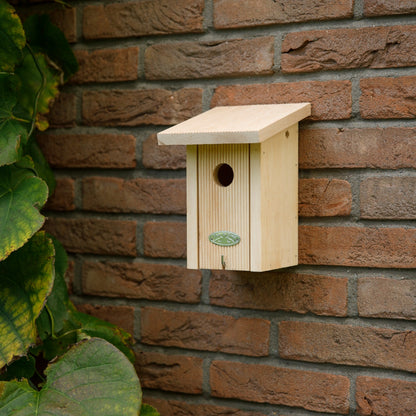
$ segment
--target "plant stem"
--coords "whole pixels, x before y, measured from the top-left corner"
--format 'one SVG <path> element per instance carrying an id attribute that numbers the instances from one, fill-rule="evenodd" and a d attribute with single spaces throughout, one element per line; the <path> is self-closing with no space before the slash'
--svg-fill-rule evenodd
<path id="1" fill-rule="evenodd" d="M 53 316 L 52 312 L 47 304 L 46 303 L 45 308 L 49 316 L 51 324 L 51 336 L 54 340 L 55 339 L 57 338 L 55 334 L 55 325 Z"/>

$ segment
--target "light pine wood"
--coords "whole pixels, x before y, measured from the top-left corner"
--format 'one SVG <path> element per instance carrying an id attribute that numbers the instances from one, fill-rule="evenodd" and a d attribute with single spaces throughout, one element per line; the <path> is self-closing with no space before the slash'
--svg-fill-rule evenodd
<path id="1" fill-rule="evenodd" d="M 242 143 L 260 143 L 312 114 L 310 103 L 293 103 L 291 104 L 277 104 L 216 107 L 157 134 L 159 145 L 176 145 Z"/>
<path id="2" fill-rule="evenodd" d="M 298 122 L 312 113 L 310 103 L 223 107 L 218 107 L 158 134 L 159 144 L 187 144 L 187 248 L 188 268 L 264 271 L 296 265 L 298 261 Z M 228 231 L 238 234 L 242 240 L 236 245 L 227 248 L 209 242 L 209 235 L 221 231 Z M 216 179 L 216 168 L 223 163 L 230 165 L 234 172 L 233 182 L 228 186 L 222 186 Z"/>
<path id="3" fill-rule="evenodd" d="M 187 267 L 190 269 L 199 269 L 198 239 L 198 163 L 197 156 L 198 150 L 196 145 L 187 146 L 186 172 L 187 178 L 186 177 L 187 191 Z"/>
<path id="4" fill-rule="evenodd" d="M 249 216 L 250 204 L 249 159 L 249 144 L 238 144 L 236 145 L 206 145 L 198 146 L 198 169 L 199 175 L 198 179 L 199 195 L 198 201 L 199 211 L 199 268 L 237 270 L 250 270 L 250 220 Z M 222 247 L 209 242 L 209 234 L 219 231 L 228 231 L 238 234 L 241 239 L 239 244 L 229 247 Z M 234 178 L 231 184 L 225 187 L 216 182 L 215 176 L 216 168 L 223 163 L 230 165 L 234 172 Z M 221 263 L 221 256 L 223 256 L 225 267 Z"/>
<path id="5" fill-rule="evenodd" d="M 250 145 L 251 219 L 251 271 L 262 271 L 292 266 L 298 264 L 298 123 L 262 143 Z"/>

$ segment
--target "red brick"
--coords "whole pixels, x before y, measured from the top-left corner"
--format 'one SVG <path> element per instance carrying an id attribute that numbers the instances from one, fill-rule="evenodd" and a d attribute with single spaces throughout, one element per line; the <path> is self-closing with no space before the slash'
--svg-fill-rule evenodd
<path id="1" fill-rule="evenodd" d="M 136 166 L 135 155 L 135 136 L 119 134 L 61 134 L 57 135 L 51 134 L 42 134 L 37 137 L 40 148 L 48 161 L 54 168 L 104 168 L 119 169 L 132 168 Z"/>
<path id="2" fill-rule="evenodd" d="M 139 376 L 142 387 L 152 389 L 157 389 L 192 394 L 198 394 L 202 393 L 202 383 L 203 371 L 202 367 L 203 361 L 201 358 L 175 355 L 166 355 L 154 352 L 140 352 L 136 354 L 136 369 Z"/>
<path id="3" fill-rule="evenodd" d="M 350 184 L 344 180 L 332 179 L 300 179 L 299 184 L 299 216 L 306 217 L 347 216 L 351 214 L 352 195 Z"/>
<path id="4" fill-rule="evenodd" d="M 360 200 L 361 218 L 370 219 L 391 219 L 395 220 L 406 219 L 416 219 L 416 177 L 375 177 L 373 178 L 367 178 L 361 182 L 360 189 Z"/>
<path id="5" fill-rule="evenodd" d="M 83 103 L 82 110 L 84 122 L 88 125 L 105 126 L 137 126 L 150 124 L 163 125 L 169 125 L 181 122 L 202 112 L 202 89 L 196 88 L 186 88 L 175 91 L 171 91 L 163 89 L 131 90 L 87 91 L 83 93 Z"/>
<path id="6" fill-rule="evenodd" d="M 53 194 L 49 198 L 46 205 L 46 209 L 57 211 L 71 211 L 75 210 L 75 181 L 70 178 L 57 178 L 56 181 L 56 187 Z"/>
<path id="7" fill-rule="evenodd" d="M 406 76 L 408 77 L 384 78 L 374 78 L 362 79 L 360 82 L 361 89 L 360 108 L 361 116 L 365 119 L 384 119 L 395 118 L 402 119 L 415 118 L 416 114 L 416 76 Z"/>
<path id="8" fill-rule="evenodd" d="M 148 0 L 146 1 L 123 3 L 113 3 L 102 5 L 89 5 L 84 8 L 83 29 L 83 34 L 86 39 L 118 38 L 155 35 L 195 32 L 203 32 L 203 16 L 204 4 L 203 0 L 178 0 L 174 2 L 167 0 Z"/>
<path id="9" fill-rule="evenodd" d="M 279 323 L 279 353 L 281 358 L 293 360 L 371 367 L 393 369 L 416 372 L 416 365 L 414 358 L 416 354 L 416 332 L 393 330 L 380 328 L 306 322 L 287 321 Z"/>
<path id="10" fill-rule="evenodd" d="M 48 13 L 51 19 L 52 23 L 56 25 L 64 34 L 68 42 L 73 43 L 77 41 L 77 29 L 76 31 L 77 22 L 76 13 L 77 11 L 75 7 L 57 7 L 52 11 Z"/>
<path id="11" fill-rule="evenodd" d="M 212 41 L 169 43 L 153 45 L 146 49 L 145 58 L 145 70 L 146 78 L 151 80 L 160 79 L 184 79 L 263 75 L 272 74 L 274 57 L 274 37 L 259 37 L 252 39 L 234 39 L 222 41 Z"/>
<path id="12" fill-rule="evenodd" d="M 186 167 L 186 146 L 179 146 L 171 145 L 159 146 L 157 140 L 156 134 L 150 135 L 142 145 L 142 162 L 145 168 L 152 169 L 168 169 L 172 170 L 183 169 Z"/>
<path id="13" fill-rule="evenodd" d="M 386 268 L 416 268 L 416 229 L 392 228 L 337 227 L 301 226 L 299 230 L 299 263 L 304 264 L 313 264 L 347 266 Z"/>
<path id="14" fill-rule="evenodd" d="M 50 127 L 73 127 L 76 125 L 77 103 L 77 99 L 75 95 L 71 93 L 61 92 L 56 99 L 53 104 L 47 117 Z"/>
<path id="15" fill-rule="evenodd" d="M 175 258 L 186 258 L 186 223 L 162 222 L 147 222 L 144 226 L 143 235 L 144 233 L 144 255 L 150 257 Z"/>
<path id="16" fill-rule="evenodd" d="M 165 214 L 186 214 L 186 179 L 148 179 L 142 178 L 127 180 L 116 178 L 95 177 L 83 178 L 83 209 L 86 210 L 102 212 L 121 212 L 142 213 Z"/>
<path id="17" fill-rule="evenodd" d="M 267 356 L 269 348 L 269 338 L 270 322 L 262 319 L 248 318 L 236 318 L 209 313 L 174 311 L 146 307 L 141 310 L 141 341 L 146 344 L 167 346 L 208 351 L 219 351 L 229 353 L 253 356 Z"/>
<path id="18" fill-rule="evenodd" d="M 351 81 L 300 81 L 285 83 L 241 85 L 221 86 L 216 88 L 211 104 L 212 107 L 219 106 L 258 104 L 268 104 L 285 103 L 308 102 L 312 103 L 312 116 L 308 119 L 315 120 L 326 120 L 347 119 L 351 117 L 351 108 L 352 104 L 351 91 Z"/>
<path id="19" fill-rule="evenodd" d="M 96 296 L 129 298 L 134 299 L 144 299 L 162 301 L 171 301 L 185 303 L 196 303 L 200 301 L 202 277 L 200 270 L 189 270 L 185 268 L 171 265 L 143 263 L 85 262 L 82 268 L 82 289 L 84 294 Z"/>
<path id="20" fill-rule="evenodd" d="M 409 279 L 401 280 L 377 277 L 366 277 L 358 280 L 358 291 L 357 298 L 359 315 L 364 317 L 379 318 L 399 319 L 416 320 L 416 281 Z"/>
<path id="21" fill-rule="evenodd" d="M 341 129 L 309 129 L 300 131 L 299 156 L 299 165 L 303 169 L 338 168 L 376 168 L 387 169 L 416 168 L 416 158 L 412 156 L 416 153 L 416 128 L 405 128 L 385 127 L 387 128 Z"/>
<path id="22" fill-rule="evenodd" d="M 266 272 L 261 274 L 246 272 L 220 271 L 212 271 L 210 283 L 210 300 L 211 304 L 233 308 L 244 308 L 274 311 L 281 310 L 305 314 L 312 313 L 319 315 L 347 316 L 348 279 L 325 276 L 300 274 L 292 272 Z"/>
<path id="23" fill-rule="evenodd" d="M 145 396 L 142 402 L 149 404 L 158 410 L 159 413 L 164 416 L 242 416 L 266 416 L 265 414 L 257 412 L 245 411 L 235 408 L 210 405 L 211 404 L 192 404 L 180 401 L 172 400 L 167 400 Z"/>
<path id="24" fill-rule="evenodd" d="M 76 307 L 79 311 L 95 317 L 108 322 L 121 328 L 128 332 L 130 334 L 134 334 L 134 308 L 130 306 L 108 305 L 77 304 Z"/>
<path id="25" fill-rule="evenodd" d="M 412 14 L 416 12 L 416 5 L 414 0 L 399 0 L 401 1 L 393 0 L 364 0 L 364 16 L 380 16 L 385 15 L 408 14 Z"/>
<path id="26" fill-rule="evenodd" d="M 365 416 L 410 416 L 415 414 L 416 404 L 416 382 L 393 379 L 360 376 L 357 379 L 356 390 L 357 414 Z"/>
<path id="27" fill-rule="evenodd" d="M 80 219 L 58 218 L 49 218 L 45 225 L 45 229 L 57 238 L 69 252 L 76 253 L 84 253 L 132 256 L 136 256 L 136 223 L 132 221 L 110 220 L 86 218 Z"/>
<path id="28" fill-rule="evenodd" d="M 68 260 L 68 267 L 66 271 L 64 276 L 66 284 L 68 289 L 68 292 L 71 296 L 74 292 L 73 287 L 74 286 L 75 274 L 75 264 L 73 260 Z"/>
<path id="29" fill-rule="evenodd" d="M 250 364 L 231 362 L 214 361 L 211 366 L 210 376 L 212 396 L 256 402 L 298 407 L 314 411 L 347 414 L 349 410 L 349 381 L 347 377 L 316 372 L 274 367 L 266 365 Z"/>
<path id="30" fill-rule="evenodd" d="M 272 2 L 265 0 L 248 0 L 244 1 L 234 0 L 214 0 L 214 24 L 217 29 L 221 29 L 239 27 L 244 27 L 291 23 L 318 20 L 326 20 L 353 17 L 353 0 L 343 0 L 335 2 L 328 0 L 296 0 L 288 2 L 284 0 L 275 0 Z"/>
<path id="31" fill-rule="evenodd" d="M 351 68 L 383 68 L 416 66 L 416 55 L 414 51 L 416 47 L 416 26 L 393 26 L 391 27 L 375 27 L 352 29 L 318 30 L 289 33 L 285 38 L 282 45 L 281 67 L 283 72 L 289 73 L 308 72 L 322 70 L 335 70 Z"/>
<path id="32" fill-rule="evenodd" d="M 131 47 L 120 49 L 107 49 L 90 51 L 88 50 L 78 50 L 74 51 L 77 60 L 79 64 L 79 70 L 71 79 L 71 83 L 75 83 L 79 84 L 93 82 L 113 82 L 134 80 L 138 78 L 138 63 L 139 47 Z"/>

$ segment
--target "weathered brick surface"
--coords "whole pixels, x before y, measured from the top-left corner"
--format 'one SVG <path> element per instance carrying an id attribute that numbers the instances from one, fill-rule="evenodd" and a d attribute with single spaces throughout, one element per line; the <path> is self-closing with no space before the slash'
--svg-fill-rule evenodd
<path id="1" fill-rule="evenodd" d="M 360 189 L 360 200 L 361 218 L 372 219 L 416 219 L 416 177 L 373 177 L 367 178 L 361 182 Z"/>
<path id="2" fill-rule="evenodd" d="M 351 214 L 352 195 L 351 190 L 351 185 L 346 180 L 330 179 L 299 179 L 299 199 L 298 204 L 299 212 L 299 216 L 305 217 L 347 216 Z"/>
<path id="3" fill-rule="evenodd" d="M 393 369 L 416 372 L 416 364 L 414 357 L 416 353 L 416 332 L 395 330 L 379 328 L 307 322 L 286 321 L 279 324 L 279 353 L 282 358 L 294 360 L 317 362 L 327 362 L 337 364 L 355 365 Z"/>
<path id="4" fill-rule="evenodd" d="M 156 134 L 151 134 L 145 141 L 142 146 L 142 162 L 144 167 L 150 169 L 169 169 L 174 170 L 186 168 L 186 147 L 178 145 L 159 146 L 157 140 Z"/>
<path id="5" fill-rule="evenodd" d="M 302 169 L 341 168 L 376 168 L 387 169 L 416 168 L 416 158 L 412 156 L 416 153 L 416 128 L 405 128 L 385 127 L 387 128 L 339 129 L 309 129 L 300 131 L 299 154 L 299 164 Z"/>
<path id="6" fill-rule="evenodd" d="M 352 17 L 353 13 L 353 0 L 344 0 L 335 2 L 328 0 L 306 0 L 308 1 L 297 0 L 288 2 L 284 0 L 276 0 L 272 2 L 265 0 L 248 0 L 242 2 L 238 0 L 214 0 L 214 24 L 216 28 L 223 29 L 237 27 L 245 27 L 298 22 L 317 20 L 325 20 Z"/>
<path id="7" fill-rule="evenodd" d="M 55 100 L 53 105 L 47 115 L 47 118 L 51 127 L 73 127 L 76 125 L 77 103 L 77 99 L 75 94 L 71 93 L 61 92 Z"/>
<path id="8" fill-rule="evenodd" d="M 216 351 L 253 356 L 267 356 L 269 348 L 269 338 L 270 322 L 262 319 L 248 318 L 237 318 L 209 313 L 174 311 L 146 307 L 141 310 L 141 341 L 147 344 L 168 346 L 209 351 Z"/>
<path id="9" fill-rule="evenodd" d="M 49 218 L 45 225 L 45 229 L 57 238 L 69 252 L 76 253 L 86 253 L 116 255 L 132 256 L 136 256 L 136 223 L 132 221 L 111 220 L 82 218 L 78 219 L 62 218 Z"/>
<path id="10" fill-rule="evenodd" d="M 335 70 L 351 68 L 383 68 L 416 66 L 416 56 L 414 52 L 416 45 L 416 26 L 393 26 L 391 27 L 373 27 L 353 29 L 317 30 L 291 33 L 286 36 L 282 45 L 281 67 L 283 72 L 291 73 L 324 70 Z"/>
<path id="11" fill-rule="evenodd" d="M 202 367 L 203 361 L 201 358 L 175 355 L 166 355 L 154 352 L 140 352 L 136 354 L 136 368 L 142 387 L 152 389 L 161 389 L 161 390 L 178 392 L 190 394 L 198 394 L 202 393 L 202 383 L 203 371 Z"/>
<path id="12" fill-rule="evenodd" d="M 119 169 L 132 168 L 136 166 L 135 149 L 135 136 L 120 134 L 42 134 L 37 137 L 38 143 L 43 153 L 51 166 L 57 168 L 106 168 Z"/>
<path id="13" fill-rule="evenodd" d="M 264 414 L 259 412 L 249 411 L 244 411 L 237 408 L 231 407 L 216 406 L 208 404 L 190 404 L 182 401 L 161 399 L 145 396 L 143 401 L 157 409 L 160 414 L 164 416 L 242 416 L 267 416 Z"/>
<path id="14" fill-rule="evenodd" d="M 412 0 L 403 0 L 399 1 L 395 0 L 364 0 L 364 16 L 380 16 L 384 15 L 407 14 L 416 13 L 416 3 Z"/>
<path id="15" fill-rule="evenodd" d="M 277 310 L 292 311 L 298 313 L 313 313 L 319 315 L 346 316 L 347 310 L 348 281 L 344 278 L 338 278 L 327 276 L 301 274 L 293 272 L 264 272 L 260 277 L 257 273 L 228 271 L 213 271 L 210 282 L 210 302 L 215 305 L 233 308 L 247 308 L 273 311 Z"/>
<path id="16" fill-rule="evenodd" d="M 358 415 L 369 416 L 375 415 L 380 416 L 409 416 L 415 414 L 416 404 L 416 382 L 393 379 L 359 376 L 356 383 L 356 391 L 357 411 Z"/>
<path id="17" fill-rule="evenodd" d="M 202 276 L 200 270 L 189 270 L 183 267 L 161 264 L 141 263 L 85 262 L 82 267 L 82 290 L 84 294 L 97 296 L 165 301 L 170 301 L 188 303 L 196 303 L 200 301 Z"/>
<path id="18" fill-rule="evenodd" d="M 145 58 L 145 73 L 147 79 L 185 79 L 240 76 L 273 74 L 274 38 L 270 37 L 260 37 L 252 39 L 236 39 L 221 41 L 188 42 L 157 44 L 146 49 Z"/>
<path id="19" fill-rule="evenodd" d="M 139 47 L 130 47 L 121 49 L 106 49 L 90 51 L 86 50 L 78 50 L 74 51 L 77 60 L 79 64 L 79 70 L 71 79 L 71 83 L 76 83 L 78 84 L 96 82 L 110 82 L 134 80 L 138 78 L 138 63 Z"/>
<path id="20" fill-rule="evenodd" d="M 142 178 L 127 180 L 117 178 L 99 177 L 88 177 L 83 180 L 83 209 L 88 210 L 102 212 L 123 212 L 142 213 L 165 214 L 186 214 L 186 183 L 185 179 L 146 179 Z"/>
<path id="21" fill-rule="evenodd" d="M 186 258 L 186 223 L 164 222 L 149 222 L 144 225 L 143 235 L 144 233 L 144 254 L 149 257 L 176 258 Z"/>
<path id="22" fill-rule="evenodd" d="M 214 361 L 211 366 L 210 376 L 211 384 L 211 395 L 219 397 L 238 399 L 247 401 L 299 407 L 314 411 L 347 414 L 349 410 L 349 381 L 347 377 L 317 372 L 281 368 L 264 365 L 238 363 L 234 362 Z"/>
<path id="23" fill-rule="evenodd" d="M 304 264 L 313 264 L 385 268 L 416 268 L 416 259 L 414 254 L 416 250 L 416 229 L 396 228 L 374 228 L 352 227 L 332 227 L 300 226 L 299 231 L 299 263 Z"/>
<path id="24" fill-rule="evenodd" d="M 112 305 L 103 305 L 81 304 L 77 304 L 76 307 L 79 311 L 98 318 L 111 323 L 125 330 L 130 334 L 134 335 L 134 308 L 130 306 Z"/>
<path id="25" fill-rule="evenodd" d="M 164 125 L 169 125 L 178 123 L 194 116 L 202 112 L 202 90 L 197 88 L 187 88 L 174 91 L 162 89 L 129 90 L 87 91 L 83 93 L 83 103 L 82 110 L 84 122 L 88 125 L 105 126 L 137 126 L 149 124 Z"/>
<path id="26" fill-rule="evenodd" d="M 358 280 L 358 289 L 357 298 L 359 315 L 364 317 L 379 318 L 399 319 L 416 320 L 416 281 L 409 279 L 401 280 L 377 277 L 366 277 Z"/>
<path id="27" fill-rule="evenodd" d="M 405 77 L 383 78 L 375 78 L 361 79 L 360 84 L 361 89 L 360 108 L 361 116 L 365 119 L 387 119 L 391 118 L 406 119 L 416 117 L 416 76 L 409 76 Z"/>
<path id="28" fill-rule="evenodd" d="M 137 2 L 100 4 L 98 5 L 89 5 L 84 8 L 83 29 L 83 36 L 88 39 L 119 38 L 137 36 L 172 34 L 176 33 L 199 32 L 203 31 L 203 16 L 204 4 L 203 0 L 179 0 L 172 2 L 169 0 L 149 0 Z"/>
<path id="29" fill-rule="evenodd" d="M 350 81 L 298 81 L 300 82 L 281 83 L 221 86 L 216 88 L 211 104 L 212 107 L 226 105 L 268 104 L 302 102 L 310 102 L 312 105 L 312 111 L 311 120 L 327 120 L 348 119 L 351 115 L 352 98 L 351 97 L 351 85 Z"/>
<path id="30" fill-rule="evenodd" d="M 73 211 L 75 208 L 75 181 L 70 178 L 60 178 L 56 180 L 56 187 L 53 194 L 49 198 L 46 205 L 46 209 L 57 211 Z"/>

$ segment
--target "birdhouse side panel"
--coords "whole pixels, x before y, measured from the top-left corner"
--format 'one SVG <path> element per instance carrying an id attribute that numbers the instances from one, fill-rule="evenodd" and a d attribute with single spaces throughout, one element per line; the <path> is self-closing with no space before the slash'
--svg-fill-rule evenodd
<path id="1" fill-rule="evenodd" d="M 272 137 L 261 144 L 251 144 L 251 236 L 252 240 L 251 259 L 251 271 L 264 271 L 296 265 L 298 261 L 298 123 Z"/>

